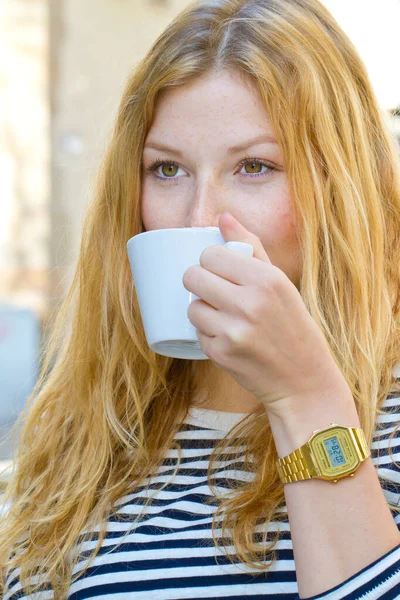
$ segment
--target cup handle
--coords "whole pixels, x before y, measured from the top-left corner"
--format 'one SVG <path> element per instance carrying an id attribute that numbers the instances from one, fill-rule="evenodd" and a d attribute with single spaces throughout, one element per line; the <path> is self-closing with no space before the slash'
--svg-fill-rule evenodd
<path id="1" fill-rule="evenodd" d="M 254 250 L 253 246 L 251 244 L 242 242 L 230 241 L 223 244 L 227 247 L 237 251 L 239 253 L 243 255 L 249 256 L 253 256 Z"/>

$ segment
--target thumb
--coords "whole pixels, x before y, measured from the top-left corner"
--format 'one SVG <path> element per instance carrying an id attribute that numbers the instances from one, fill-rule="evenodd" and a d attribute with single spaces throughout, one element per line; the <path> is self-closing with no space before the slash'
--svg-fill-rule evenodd
<path id="1" fill-rule="evenodd" d="M 226 211 L 219 217 L 219 228 L 223 237 L 226 242 L 233 241 L 248 243 L 252 245 L 254 250 L 253 257 L 267 263 L 272 264 L 270 259 L 259 238 L 254 234 L 249 231 L 234 218 L 230 213 Z"/>

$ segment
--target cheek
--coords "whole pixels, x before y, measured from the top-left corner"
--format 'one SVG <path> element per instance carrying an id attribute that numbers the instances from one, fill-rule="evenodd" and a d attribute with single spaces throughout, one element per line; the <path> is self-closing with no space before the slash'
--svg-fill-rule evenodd
<path id="1" fill-rule="evenodd" d="M 285 238 L 288 243 L 297 236 L 297 225 L 290 195 L 287 182 L 285 180 L 285 185 L 281 189 L 281 193 L 279 199 L 279 203 L 277 206 L 277 223 L 276 223 L 281 233 L 282 238 Z"/>
<path id="2" fill-rule="evenodd" d="M 270 257 L 272 262 L 285 273 L 295 286 L 299 289 L 299 284 L 301 275 L 302 265 L 300 242 L 298 238 L 298 232 L 294 215 L 290 209 L 283 211 L 280 217 L 278 232 L 275 242 L 272 242 L 273 246 L 273 250 Z"/>
<path id="3" fill-rule="evenodd" d="M 166 228 L 179 227 L 183 219 L 184 209 L 184 204 L 175 200 L 172 207 L 171 202 L 168 202 L 168 198 L 164 198 L 153 189 L 151 185 L 147 185 L 142 183 L 140 203 L 142 223 L 146 231 L 157 229 Z"/>
<path id="4" fill-rule="evenodd" d="M 149 186 L 144 183 L 142 183 L 140 198 L 140 211 L 142 218 L 143 226 L 146 231 L 150 231 L 153 229 L 158 229 L 160 226 L 160 212 L 155 201 L 155 199 L 149 188 Z M 162 217 L 161 220 L 162 223 Z"/>
<path id="5" fill-rule="evenodd" d="M 147 202 L 145 197 L 142 192 L 141 199 L 141 216 L 143 225 L 145 230 L 149 230 L 154 229 L 153 222 L 154 224 L 154 212 L 151 207 L 151 203 Z"/>
<path id="6" fill-rule="evenodd" d="M 260 238 L 273 264 L 279 268 L 295 283 L 298 278 L 300 259 L 300 248 L 296 223 L 294 214 L 289 204 L 286 206 L 276 206 L 276 211 L 270 211 L 268 215 L 264 215 L 260 229 Z"/>
<path id="7" fill-rule="evenodd" d="M 290 208 L 288 208 L 282 212 L 279 218 L 282 232 L 283 236 L 287 238 L 288 240 L 296 237 L 297 233 L 297 228 L 294 214 Z"/>
<path id="8" fill-rule="evenodd" d="M 288 183 L 285 174 L 281 173 L 271 185 L 267 188 L 266 201 L 258 205 L 263 207 L 259 222 L 260 231 L 267 245 L 271 248 L 284 244 L 290 246 L 292 239 L 297 237 L 297 226 L 290 196 Z"/>
<path id="9" fill-rule="evenodd" d="M 162 216 L 162 212 L 160 204 L 152 191 L 151 187 L 145 180 L 142 184 L 141 189 L 141 199 L 140 197 L 141 214 L 142 220 L 145 230 L 149 231 L 154 229 L 161 228 L 163 220 Z"/>
<path id="10" fill-rule="evenodd" d="M 297 228 L 294 214 L 289 202 L 285 196 L 281 195 L 280 197 L 276 197 L 276 202 L 269 204 L 267 210 L 261 215 L 259 228 L 259 236 L 265 246 L 270 248 L 278 247 L 283 245 L 287 247 L 293 245 L 293 240 L 297 238 Z"/>
<path id="11" fill-rule="evenodd" d="M 284 253 L 287 256 L 297 251 L 298 241 L 297 229 L 294 216 L 290 210 L 288 209 L 278 215 L 275 224 L 274 231 L 268 232 L 270 237 L 269 241 L 272 247 L 279 251 L 281 257 Z"/>

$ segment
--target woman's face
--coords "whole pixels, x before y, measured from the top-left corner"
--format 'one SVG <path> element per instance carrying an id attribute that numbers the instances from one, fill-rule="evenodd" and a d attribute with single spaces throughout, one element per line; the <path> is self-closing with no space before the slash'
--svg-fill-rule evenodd
<path id="1" fill-rule="evenodd" d="M 272 263 L 283 271 L 298 289 L 301 275 L 301 261 L 294 217 L 292 211 L 284 162 L 281 147 L 274 141 L 274 135 L 264 108 L 254 87 L 231 72 L 206 76 L 189 84 L 165 92 L 158 101 L 154 121 L 146 138 L 143 156 L 141 202 L 142 219 L 145 230 L 172 228 L 218 226 L 219 216 L 228 210 L 247 229 L 259 237 Z"/>

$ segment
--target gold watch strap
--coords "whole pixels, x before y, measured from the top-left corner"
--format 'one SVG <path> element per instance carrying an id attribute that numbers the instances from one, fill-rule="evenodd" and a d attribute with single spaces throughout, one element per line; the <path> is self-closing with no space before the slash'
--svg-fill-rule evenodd
<path id="1" fill-rule="evenodd" d="M 317 474 L 308 444 L 308 441 L 305 444 L 288 455 L 277 460 L 276 462 L 278 473 L 282 482 L 285 483 L 295 482 L 315 478 Z M 351 427 L 347 429 L 353 434 L 354 441 L 359 452 L 361 462 L 370 456 L 370 451 L 367 444 L 363 430 L 361 428 Z"/>

